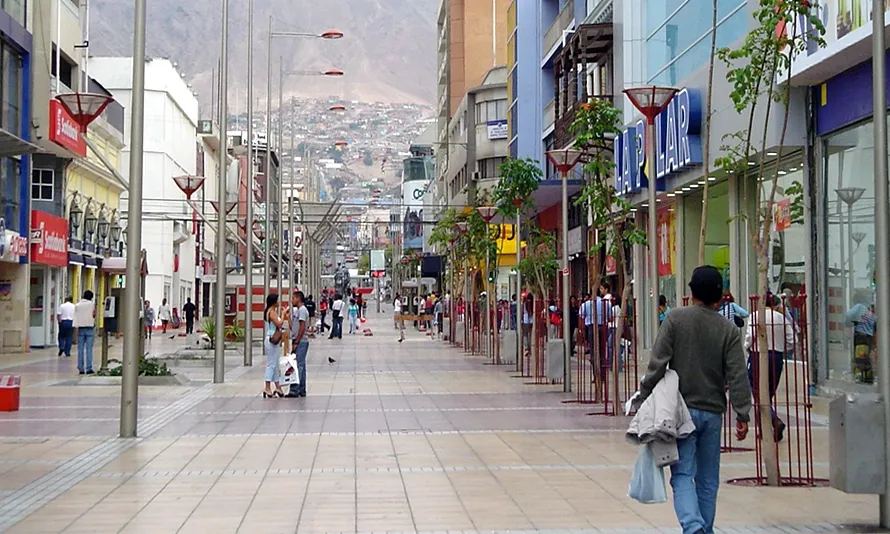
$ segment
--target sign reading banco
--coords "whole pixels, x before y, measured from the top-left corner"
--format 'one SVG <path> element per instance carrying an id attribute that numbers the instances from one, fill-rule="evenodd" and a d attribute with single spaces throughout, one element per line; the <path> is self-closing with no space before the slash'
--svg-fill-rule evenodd
<path id="1" fill-rule="evenodd" d="M 662 190 L 665 177 L 702 163 L 700 134 L 701 128 L 701 104 L 698 91 L 683 88 L 674 98 L 665 110 L 655 120 L 656 144 L 656 186 Z M 640 119 L 633 127 L 629 127 L 614 139 L 615 175 L 615 188 L 619 196 L 638 192 L 642 189 L 648 187 L 648 179 L 643 171 L 646 161 L 646 122 Z"/>

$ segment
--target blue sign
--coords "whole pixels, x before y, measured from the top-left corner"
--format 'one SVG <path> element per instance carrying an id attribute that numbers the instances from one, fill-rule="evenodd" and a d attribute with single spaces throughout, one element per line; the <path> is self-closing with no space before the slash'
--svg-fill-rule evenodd
<path id="1" fill-rule="evenodd" d="M 701 102 L 697 91 L 683 88 L 674 98 L 663 112 L 655 119 L 656 149 L 656 187 L 660 190 L 664 190 L 664 177 L 676 173 L 702 163 L 700 134 L 701 128 Z M 648 179 L 643 171 L 646 161 L 646 123 L 641 120 L 615 138 L 615 186 L 618 196 L 637 192 L 648 187 Z"/>

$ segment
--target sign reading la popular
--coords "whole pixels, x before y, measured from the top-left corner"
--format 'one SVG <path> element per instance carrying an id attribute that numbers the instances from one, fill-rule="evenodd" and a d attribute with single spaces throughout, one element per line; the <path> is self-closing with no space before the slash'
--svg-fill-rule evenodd
<path id="1" fill-rule="evenodd" d="M 63 267 L 68 264 L 68 223 L 66 219 L 33 209 L 31 215 L 31 260 L 36 263 Z"/>
<path id="2" fill-rule="evenodd" d="M 50 102 L 50 118 L 49 137 L 51 141 L 82 157 L 86 157 L 87 152 L 86 142 L 81 136 L 81 127 L 61 104 L 53 98 Z"/>
<path id="3" fill-rule="evenodd" d="M 659 181 L 671 174 L 680 172 L 688 168 L 702 163 L 700 134 L 701 128 L 701 103 L 698 91 L 691 89 L 682 89 L 655 121 L 656 143 L 656 176 Z M 640 119 L 633 127 L 628 128 L 615 138 L 615 187 L 618 195 L 636 193 L 648 186 L 648 179 L 643 171 L 646 160 L 646 122 Z"/>

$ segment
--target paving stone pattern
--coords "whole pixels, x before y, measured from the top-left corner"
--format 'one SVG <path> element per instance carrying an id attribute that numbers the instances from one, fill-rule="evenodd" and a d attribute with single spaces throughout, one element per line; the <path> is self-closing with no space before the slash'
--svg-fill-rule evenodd
<path id="1" fill-rule="evenodd" d="M 589 407 L 568 404 L 560 386 L 533 386 L 513 377 L 512 368 L 484 365 L 486 361 L 412 331 L 401 345 L 387 316 L 372 313 L 368 323 L 375 337 L 345 336 L 343 340 L 314 339 L 310 349 L 309 396 L 302 399 L 261 399 L 264 355 L 254 354 L 255 367 L 240 367 L 241 358 L 228 358 L 226 383 L 215 385 L 192 369 L 190 386 L 142 386 L 139 397 L 139 439 L 118 439 L 119 391 L 115 386 L 77 386 L 73 362 L 45 352 L 0 357 L 0 370 L 23 375 L 22 408 L 16 413 L 0 413 L 0 532 L 21 533 L 374 533 L 618 533 L 679 532 L 670 504 L 643 506 L 625 496 L 637 450 L 623 440 L 628 419 L 587 415 Z M 720 494 L 718 524 L 720 533 L 877 532 L 877 497 L 845 495 L 829 488 L 748 488 L 723 485 Z M 754 475 L 753 452 L 723 455 L 722 479 Z M 828 474 L 827 427 L 819 419 L 814 428 L 817 476 Z M 172 353 L 187 341 L 156 338 L 149 349 L 155 354 Z M 113 342 L 112 357 L 120 353 L 119 341 Z M 339 361 L 327 365 L 328 355 Z"/>

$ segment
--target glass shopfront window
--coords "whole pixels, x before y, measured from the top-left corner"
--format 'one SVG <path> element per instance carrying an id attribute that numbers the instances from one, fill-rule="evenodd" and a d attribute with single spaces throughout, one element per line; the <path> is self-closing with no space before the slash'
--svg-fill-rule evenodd
<path id="1" fill-rule="evenodd" d="M 800 152 L 783 158 L 778 167 L 778 176 L 775 199 L 773 226 L 771 232 L 772 245 L 769 252 L 769 289 L 776 294 L 784 292 L 787 296 L 800 294 L 805 284 L 807 244 L 806 228 L 804 224 L 804 206 L 803 185 L 804 179 L 803 156 Z M 769 196 L 776 167 L 774 162 L 768 162 L 766 175 L 761 191 L 761 201 L 765 203 Z"/>
<path id="2" fill-rule="evenodd" d="M 873 165 L 873 124 L 868 122 L 828 136 L 824 146 L 825 150 L 823 181 L 826 220 L 822 221 L 825 238 L 827 273 L 827 287 L 824 291 L 828 330 L 825 334 L 827 343 L 827 379 L 871 384 L 875 383 L 875 350 L 874 325 L 882 310 L 875 310 L 875 264 L 874 253 L 875 239 L 874 206 L 875 199 Z"/>

